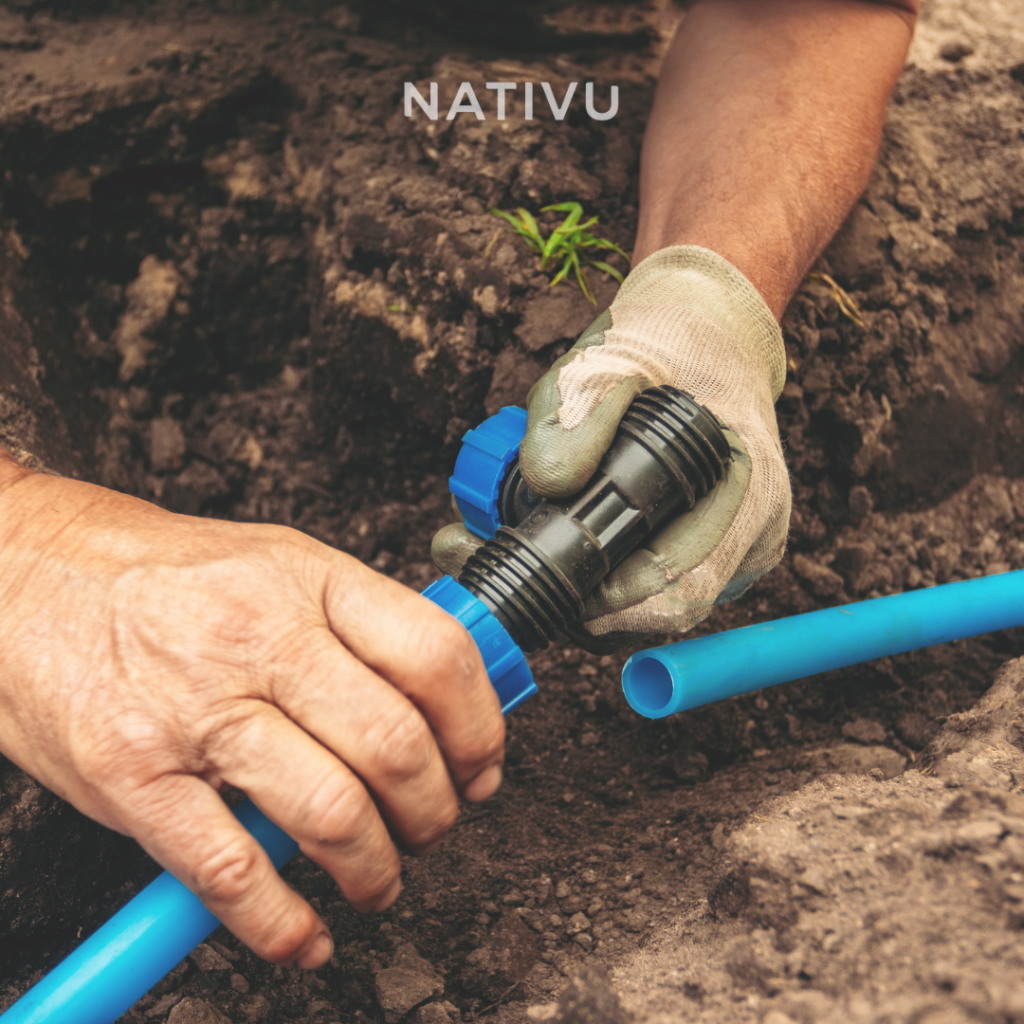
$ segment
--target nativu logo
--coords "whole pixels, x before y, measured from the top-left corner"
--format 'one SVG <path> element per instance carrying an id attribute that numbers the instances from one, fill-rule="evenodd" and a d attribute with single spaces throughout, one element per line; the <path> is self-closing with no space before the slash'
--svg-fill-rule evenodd
<path id="1" fill-rule="evenodd" d="M 439 119 L 439 88 L 437 82 L 430 82 L 428 101 L 413 82 L 404 82 L 404 112 L 406 117 L 412 118 L 414 101 L 432 122 Z M 448 108 L 445 119 L 450 121 L 460 114 L 471 114 L 481 121 L 488 119 L 472 84 L 464 81 L 460 85 Z M 595 104 L 595 87 L 593 82 L 586 82 L 584 92 L 586 114 L 595 121 L 609 121 L 617 115 L 619 104 L 619 86 L 611 85 L 609 104 L 605 111 L 598 111 Z M 541 82 L 541 91 L 556 122 L 564 120 L 580 84 L 574 81 L 569 83 L 561 100 L 557 99 L 549 82 Z M 497 121 L 505 120 L 507 95 L 518 90 L 519 82 L 486 82 L 484 88 L 495 93 L 493 108 Z M 535 120 L 535 87 L 533 82 L 524 82 L 523 87 L 523 111 L 525 120 Z"/>

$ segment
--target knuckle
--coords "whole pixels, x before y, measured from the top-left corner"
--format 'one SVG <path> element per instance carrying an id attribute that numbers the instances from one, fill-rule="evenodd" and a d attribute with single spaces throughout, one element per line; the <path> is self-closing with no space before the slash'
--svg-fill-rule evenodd
<path id="1" fill-rule="evenodd" d="M 365 829 L 367 818 L 375 812 L 367 790 L 355 779 L 336 773 L 318 787 L 311 801 L 306 815 L 308 832 L 314 842 L 325 845 L 344 845 L 359 837 Z"/>
<path id="2" fill-rule="evenodd" d="M 417 657 L 420 664 L 430 667 L 433 675 L 439 679 L 443 678 L 447 686 L 453 678 L 460 683 L 468 682 L 478 675 L 483 676 L 483 665 L 479 651 L 468 631 L 450 615 L 442 612 L 439 618 L 422 631 L 417 644 Z"/>
<path id="3" fill-rule="evenodd" d="M 252 892 L 262 868 L 261 857 L 255 845 L 239 841 L 230 843 L 209 856 L 195 868 L 194 881 L 197 894 L 205 901 L 219 905 L 225 904 L 230 905 L 238 903 Z"/>
<path id="4" fill-rule="evenodd" d="M 493 716 L 489 716 L 489 721 L 479 727 L 474 736 L 476 748 L 476 760 L 491 763 L 499 758 L 504 748 L 506 733 L 506 728 L 504 719 L 498 711 Z"/>
<path id="5" fill-rule="evenodd" d="M 400 780 L 408 780 L 423 773 L 431 764 L 437 755 L 437 748 L 432 733 L 418 710 L 411 704 L 407 704 L 382 724 L 382 734 L 376 748 L 376 758 L 381 771 L 388 776 Z"/>

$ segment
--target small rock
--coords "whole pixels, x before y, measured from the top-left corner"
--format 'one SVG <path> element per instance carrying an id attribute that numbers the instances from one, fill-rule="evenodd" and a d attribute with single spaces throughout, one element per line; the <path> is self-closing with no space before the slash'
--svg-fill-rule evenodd
<path id="1" fill-rule="evenodd" d="M 467 966 L 461 976 L 461 982 L 467 990 L 480 996 L 488 1003 L 498 1000 L 512 987 L 525 979 L 538 960 L 537 939 L 524 922 L 519 914 L 513 911 L 506 913 L 496 925 L 483 945 L 467 957 Z"/>
<path id="2" fill-rule="evenodd" d="M 612 988 L 604 971 L 596 967 L 588 967 L 571 979 L 559 996 L 557 1017 L 553 1018 L 561 1024 L 628 1024 L 629 1019 L 616 993 Z"/>
<path id="3" fill-rule="evenodd" d="M 263 995 L 256 995 L 244 1004 L 243 1009 L 246 1019 L 253 1024 L 257 1024 L 268 1017 L 271 1008 L 268 1000 Z"/>
<path id="4" fill-rule="evenodd" d="M 536 352 L 559 340 L 566 339 L 574 340 L 593 321 L 596 310 L 577 288 L 561 288 L 542 293 L 528 303 L 522 320 L 514 332 L 521 344 L 530 352 Z"/>
<path id="5" fill-rule="evenodd" d="M 383 1012 L 387 1024 L 394 1024 L 416 1007 L 432 996 L 441 994 L 444 988 L 443 983 L 432 965 L 421 957 L 412 944 L 406 943 L 397 948 L 391 967 L 382 969 L 375 976 L 375 989 L 378 1002 Z"/>
<path id="6" fill-rule="evenodd" d="M 816 562 L 805 555 L 798 553 L 793 556 L 793 568 L 796 574 L 805 581 L 816 596 L 823 599 L 835 596 L 843 589 L 844 581 L 842 577 L 831 569 Z"/>
<path id="7" fill-rule="evenodd" d="M 550 877 L 543 874 L 533 888 L 535 898 L 538 904 L 543 904 L 550 897 L 552 890 L 552 883 Z"/>
<path id="8" fill-rule="evenodd" d="M 168 1012 L 182 997 L 180 992 L 176 992 L 167 994 L 151 1007 L 144 1012 L 147 1017 L 153 1017 L 160 1016 Z"/>
<path id="9" fill-rule="evenodd" d="M 170 1011 L 167 1020 L 167 1024 L 231 1024 L 228 1018 L 222 1014 L 205 1000 L 190 997 L 182 1000 Z"/>
<path id="10" fill-rule="evenodd" d="M 247 979 L 241 975 L 236 973 L 231 975 L 230 982 L 232 989 L 242 994 L 248 994 L 250 988 Z"/>
<path id="11" fill-rule="evenodd" d="M 898 718 L 896 724 L 896 730 L 903 742 L 915 750 L 922 750 L 935 736 L 939 730 L 938 723 L 919 712 L 907 712 Z"/>
<path id="12" fill-rule="evenodd" d="M 851 515 L 855 521 L 859 523 L 873 511 L 874 505 L 874 499 L 868 488 L 862 485 L 858 485 L 851 488 L 848 498 L 848 505 Z"/>
<path id="13" fill-rule="evenodd" d="M 886 737 L 886 730 L 879 722 L 863 718 L 859 718 L 843 725 L 841 730 L 843 737 L 865 745 L 882 744 Z"/>
<path id="14" fill-rule="evenodd" d="M 578 912 L 572 915 L 566 927 L 566 932 L 571 935 L 575 935 L 579 933 L 590 929 L 591 923 L 584 913 Z"/>
<path id="15" fill-rule="evenodd" d="M 940 49 L 939 56 L 944 60 L 951 63 L 958 63 L 966 57 L 971 55 L 975 52 L 973 47 L 966 43 L 958 41 L 944 44 Z"/>
<path id="16" fill-rule="evenodd" d="M 231 963 L 225 958 L 205 943 L 201 943 L 188 956 L 202 972 L 226 970 L 231 970 Z"/>
<path id="17" fill-rule="evenodd" d="M 581 882 L 585 885 L 594 885 L 598 880 L 596 872 L 592 869 L 585 869 L 580 876 Z"/>
<path id="18" fill-rule="evenodd" d="M 571 895 L 571 888 L 566 880 L 560 880 L 555 887 L 555 898 L 561 900 Z"/>
<path id="19" fill-rule="evenodd" d="M 170 472 L 181 468 L 183 457 L 187 447 L 185 437 L 180 423 L 171 417 L 165 416 L 152 419 L 150 426 L 150 467 L 156 473 Z"/>
<path id="20" fill-rule="evenodd" d="M 594 940 L 591 935 L 585 932 L 581 932 L 574 936 L 574 941 L 584 949 L 588 951 L 592 948 Z"/>
<path id="21" fill-rule="evenodd" d="M 452 1018 L 442 1004 L 437 1002 L 432 1002 L 424 1005 L 417 1010 L 412 1019 L 415 1024 L 451 1024 Z"/>
<path id="22" fill-rule="evenodd" d="M 238 955 L 237 951 L 233 950 L 221 943 L 215 940 L 211 940 L 207 943 L 213 950 L 221 955 L 226 959 L 232 963 L 238 959 Z"/>
<path id="23" fill-rule="evenodd" d="M 539 1024 L 556 1020 L 558 1013 L 558 1004 L 554 1002 L 550 1003 L 542 1004 L 530 1007 L 526 1010 L 526 1015 L 529 1021 Z"/>

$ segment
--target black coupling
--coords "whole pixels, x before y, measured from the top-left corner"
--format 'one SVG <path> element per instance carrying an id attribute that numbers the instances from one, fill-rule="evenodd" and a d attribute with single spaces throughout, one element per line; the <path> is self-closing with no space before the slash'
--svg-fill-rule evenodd
<path id="1" fill-rule="evenodd" d="M 466 563 L 458 581 L 490 609 L 524 652 L 544 647 L 560 632 L 569 629 L 582 615 L 586 596 L 625 558 L 666 521 L 689 510 L 718 483 L 731 456 L 729 444 L 714 415 L 685 392 L 669 385 L 647 389 L 635 398 L 622 419 L 614 439 L 590 481 L 577 495 L 561 500 L 541 499 L 529 490 L 514 460 L 505 476 L 498 501 L 502 527 Z"/>

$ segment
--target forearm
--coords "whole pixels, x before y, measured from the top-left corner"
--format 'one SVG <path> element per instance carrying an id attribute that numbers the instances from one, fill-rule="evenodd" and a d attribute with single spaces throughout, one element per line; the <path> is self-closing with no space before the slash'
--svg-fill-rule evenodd
<path id="1" fill-rule="evenodd" d="M 911 38 L 916 4 L 887 5 L 851 0 L 700 0 L 691 7 L 665 61 L 643 148 L 641 172 L 641 213 L 633 263 L 661 248 L 677 244 L 701 245 L 722 255 L 749 277 L 778 318 L 815 258 L 829 241 L 866 185 L 877 153 L 886 103 L 901 70 Z"/>
<path id="2" fill-rule="evenodd" d="M 0 494 L 13 483 L 30 472 L 18 463 L 8 451 L 0 443 Z"/>

